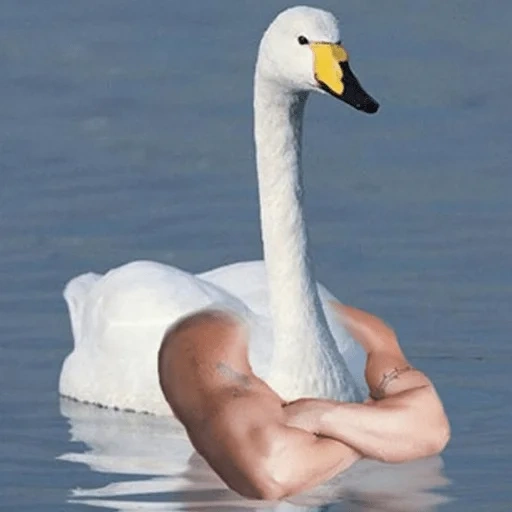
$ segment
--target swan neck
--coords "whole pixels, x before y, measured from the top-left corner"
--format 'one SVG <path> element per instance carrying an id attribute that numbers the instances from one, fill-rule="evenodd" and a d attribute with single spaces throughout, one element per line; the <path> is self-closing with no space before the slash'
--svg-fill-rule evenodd
<path id="1" fill-rule="evenodd" d="M 318 294 L 314 272 L 309 250 L 308 236 L 303 208 L 303 188 L 301 166 L 302 121 L 308 93 L 292 93 L 283 90 L 259 77 L 256 72 L 255 91 L 255 136 L 263 246 L 268 282 L 275 343 L 274 354 L 271 367 L 271 374 L 297 364 L 305 371 L 304 364 L 311 365 L 310 371 L 318 371 L 323 359 L 336 359 L 333 354 L 337 349 L 328 327 Z"/>

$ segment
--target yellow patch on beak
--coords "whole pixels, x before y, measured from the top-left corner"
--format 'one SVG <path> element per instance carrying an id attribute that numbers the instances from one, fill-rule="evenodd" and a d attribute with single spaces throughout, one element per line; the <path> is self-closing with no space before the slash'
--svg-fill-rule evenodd
<path id="1" fill-rule="evenodd" d="M 311 43 L 310 46 L 314 54 L 314 75 L 316 80 L 330 89 L 334 93 L 338 95 L 342 94 L 344 90 L 343 76 L 343 72 L 339 64 L 348 61 L 348 55 L 345 49 L 340 44 L 326 43 Z"/>

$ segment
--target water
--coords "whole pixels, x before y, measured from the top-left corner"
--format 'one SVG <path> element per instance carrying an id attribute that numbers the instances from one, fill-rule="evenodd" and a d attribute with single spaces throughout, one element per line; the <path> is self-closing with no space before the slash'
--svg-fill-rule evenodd
<path id="1" fill-rule="evenodd" d="M 287 3 L 242 0 L 218 2 L 125 1 L 53 2 L 3 0 L 0 21 L 0 405 L 0 509 L 5 510 L 161 510 L 191 509 L 240 510 L 253 506 L 225 490 L 192 453 L 179 428 L 166 420 L 105 411 L 60 401 L 56 393 L 60 365 L 72 344 L 61 288 L 70 277 L 87 270 L 101 271 L 137 258 L 156 259 L 195 271 L 260 256 L 251 126 L 251 81 L 257 41 L 269 20 Z M 512 508 L 509 387 L 511 358 L 510 322 L 512 231 L 510 122 L 512 3 L 463 0 L 379 3 L 324 1 L 315 3 L 342 16 L 344 39 L 363 85 L 383 103 L 378 116 L 366 117 L 327 97 L 313 97 L 307 111 L 305 157 L 308 212 L 319 277 L 343 300 L 381 315 L 396 328 L 410 360 L 433 378 L 446 405 L 453 427 L 453 439 L 443 457 L 406 466 L 380 467 L 361 465 L 337 483 L 291 505 L 259 506 L 260 510 L 508 511 Z"/>

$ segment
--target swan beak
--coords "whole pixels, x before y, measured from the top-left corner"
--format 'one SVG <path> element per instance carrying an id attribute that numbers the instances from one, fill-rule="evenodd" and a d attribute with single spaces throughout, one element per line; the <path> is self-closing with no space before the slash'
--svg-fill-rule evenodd
<path id="1" fill-rule="evenodd" d="M 350 68 L 348 62 L 348 55 L 346 51 L 340 44 L 326 43 L 311 43 L 310 46 L 314 55 L 314 74 L 318 84 L 321 89 L 342 100 L 353 107 L 366 113 L 373 113 L 377 112 L 379 105 L 362 87 Z"/>

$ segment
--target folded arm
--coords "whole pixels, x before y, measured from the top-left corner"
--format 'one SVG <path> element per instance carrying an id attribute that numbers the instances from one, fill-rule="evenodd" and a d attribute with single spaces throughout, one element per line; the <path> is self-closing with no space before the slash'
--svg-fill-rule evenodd
<path id="1" fill-rule="evenodd" d="M 388 462 L 402 462 L 439 453 L 446 445 L 450 436 L 450 426 L 441 402 L 431 381 L 421 372 L 411 367 L 402 352 L 393 331 L 379 319 L 361 311 L 338 304 L 336 309 L 345 325 L 367 350 L 366 379 L 370 389 L 372 399 L 363 404 L 344 403 L 329 401 L 317 401 L 313 404 L 303 400 L 292 404 L 297 417 L 308 415 L 301 411 L 310 409 L 310 417 L 315 416 L 315 430 L 318 434 L 338 440 L 352 447 L 364 456 Z"/>
<path id="2" fill-rule="evenodd" d="M 211 417 L 199 427 L 189 430 L 190 439 L 199 453 L 208 461 L 211 466 L 230 487 L 245 496 L 259 499 L 278 500 L 319 485 L 350 466 L 361 457 L 358 452 L 333 439 L 321 438 L 301 429 L 287 426 L 282 420 L 283 412 L 279 402 L 257 393 L 228 401 L 216 417 Z"/>
<path id="3" fill-rule="evenodd" d="M 360 456 L 356 450 L 333 439 L 318 437 L 312 433 L 288 424 L 282 401 L 276 393 L 252 373 L 247 357 L 244 329 L 235 319 L 222 313 L 205 312 L 186 319 L 166 334 L 159 353 L 159 373 L 161 388 L 176 417 L 182 421 L 194 446 L 229 487 L 247 497 L 272 500 L 283 498 L 318 485 L 353 464 Z"/>
<path id="4" fill-rule="evenodd" d="M 360 452 L 366 457 L 388 462 L 402 462 L 436 454 L 443 450 L 449 440 L 449 425 L 438 397 L 432 385 L 418 386 L 378 401 L 362 404 L 336 403 L 327 408 L 320 421 L 318 432 L 322 435 L 344 442 Z"/>

